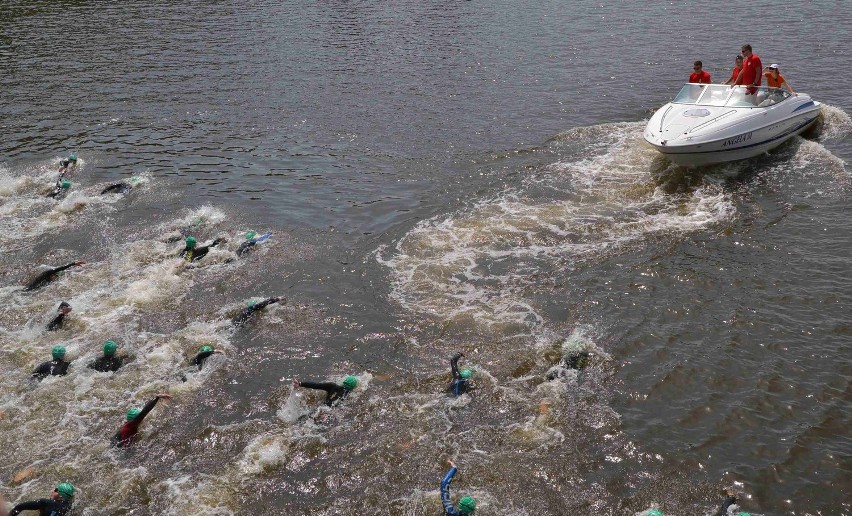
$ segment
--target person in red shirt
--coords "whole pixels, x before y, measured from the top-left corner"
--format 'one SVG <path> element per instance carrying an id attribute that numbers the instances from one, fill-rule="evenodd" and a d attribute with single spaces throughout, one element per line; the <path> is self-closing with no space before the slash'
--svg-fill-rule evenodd
<path id="1" fill-rule="evenodd" d="M 757 55 L 753 53 L 751 45 L 747 44 L 741 48 L 744 58 L 743 67 L 735 82 L 736 85 L 742 85 L 749 86 L 747 93 L 752 94 L 756 93 L 756 86 L 760 86 L 762 82 L 763 72 L 762 64 L 760 59 Z"/>
<path id="2" fill-rule="evenodd" d="M 173 398 L 167 394 L 158 394 L 145 405 L 143 409 L 131 408 L 127 413 L 126 421 L 112 439 L 112 445 L 117 447 L 126 448 L 134 443 L 139 427 L 147 414 L 151 411 L 160 399 L 169 400 Z"/>
<path id="3" fill-rule="evenodd" d="M 743 55 L 737 55 L 735 59 L 735 67 L 729 80 L 724 83 L 726 85 L 731 85 L 735 83 L 743 66 Z"/>
<path id="4" fill-rule="evenodd" d="M 694 72 L 690 76 L 689 81 L 690 83 L 711 84 L 711 78 L 710 74 L 702 69 L 702 61 L 694 61 Z"/>

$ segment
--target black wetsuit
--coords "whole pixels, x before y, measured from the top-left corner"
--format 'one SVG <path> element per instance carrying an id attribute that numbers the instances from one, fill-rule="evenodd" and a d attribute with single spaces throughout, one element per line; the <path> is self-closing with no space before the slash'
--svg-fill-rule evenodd
<path id="1" fill-rule="evenodd" d="M 73 500 L 60 497 L 60 500 L 46 499 L 42 499 L 21 503 L 14 506 L 8 516 L 16 516 L 23 511 L 29 511 L 38 510 L 40 516 L 64 516 L 70 514 L 72 506 Z"/>
<path id="2" fill-rule="evenodd" d="M 453 379 L 448 389 L 453 394 L 457 397 L 462 394 L 471 390 L 473 390 L 468 380 L 462 378 L 458 369 L 458 361 L 463 354 L 459 353 L 452 357 L 450 362 Z"/>
<path id="3" fill-rule="evenodd" d="M 109 356 L 103 355 L 86 366 L 100 372 L 116 372 L 123 364 L 123 358 L 115 355 Z"/>
<path id="4" fill-rule="evenodd" d="M 590 353 L 585 351 L 581 352 L 573 352 L 565 357 L 565 363 L 568 368 L 573 369 L 579 370 L 585 368 L 590 355 Z"/>
<path id="5" fill-rule="evenodd" d="M 67 314 L 70 313 L 71 309 L 70 305 L 66 302 L 62 301 L 57 309 L 59 312 L 48 324 L 46 328 L 47 331 L 54 331 L 62 328 L 64 324 L 64 320 Z M 68 312 L 63 312 L 64 307 L 68 309 Z"/>
<path id="6" fill-rule="evenodd" d="M 53 192 L 46 195 L 52 198 L 59 199 L 63 198 L 68 192 L 70 188 L 62 188 L 61 183 L 57 183 Z"/>
<path id="7" fill-rule="evenodd" d="M 148 413 L 152 410 L 159 400 L 160 396 L 156 396 L 147 403 L 136 417 L 131 421 L 125 422 L 111 439 L 111 445 L 118 447 L 129 447 L 135 440 L 139 427 Z"/>
<path id="8" fill-rule="evenodd" d="M 121 182 L 112 184 L 106 187 L 101 191 L 101 196 L 108 193 L 125 194 L 132 190 L 133 186 L 129 183 L 121 181 Z"/>
<path id="9" fill-rule="evenodd" d="M 209 253 L 210 248 L 214 247 L 222 241 L 221 239 L 215 239 L 209 246 L 197 246 L 193 248 L 186 247 L 180 252 L 179 256 L 189 262 L 193 262 L 201 259 Z"/>
<path id="10" fill-rule="evenodd" d="M 253 246 L 257 245 L 257 241 L 253 240 L 248 240 L 239 245 L 236 251 L 237 256 L 241 256 L 249 251 Z"/>
<path id="11" fill-rule="evenodd" d="M 75 262 L 69 264 L 42 272 L 27 285 L 24 289 L 24 291 L 32 291 L 40 288 L 55 280 L 59 273 L 74 266 L 79 265 Z"/>
<path id="12" fill-rule="evenodd" d="M 721 507 L 717 513 L 720 516 L 728 516 L 728 510 L 730 506 L 736 504 L 737 498 L 734 496 L 729 495 L 726 498 Z"/>
<path id="13" fill-rule="evenodd" d="M 342 386 L 332 382 L 300 382 L 300 386 L 307 388 L 321 390 L 325 391 L 327 394 L 325 402 L 330 407 L 336 401 L 345 398 L 351 391 Z"/>
<path id="14" fill-rule="evenodd" d="M 201 352 L 196 355 L 191 362 L 191 365 L 197 365 L 199 370 L 201 370 L 203 366 L 204 361 L 209 357 L 215 353 L 215 351 L 210 351 L 208 352 Z"/>
<path id="15" fill-rule="evenodd" d="M 48 376 L 63 376 L 67 374 L 67 370 L 71 362 L 64 361 L 63 359 L 56 359 L 40 364 L 33 372 L 31 376 L 40 380 L 41 380 Z"/>
<path id="16" fill-rule="evenodd" d="M 232 319 L 232 323 L 237 326 L 240 326 L 244 324 L 258 311 L 273 303 L 279 302 L 282 298 L 278 297 L 272 297 L 243 309 L 239 314 Z"/>

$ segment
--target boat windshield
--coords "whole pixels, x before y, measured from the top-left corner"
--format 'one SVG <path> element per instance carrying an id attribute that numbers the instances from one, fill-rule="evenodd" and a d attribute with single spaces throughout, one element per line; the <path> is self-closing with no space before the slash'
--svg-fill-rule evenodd
<path id="1" fill-rule="evenodd" d="M 724 85 L 707 85 L 690 83 L 685 85 L 671 103 L 692 105 L 711 106 L 744 107 L 767 107 L 778 103 L 790 97 L 790 93 L 782 88 L 736 86 L 732 87 Z"/>

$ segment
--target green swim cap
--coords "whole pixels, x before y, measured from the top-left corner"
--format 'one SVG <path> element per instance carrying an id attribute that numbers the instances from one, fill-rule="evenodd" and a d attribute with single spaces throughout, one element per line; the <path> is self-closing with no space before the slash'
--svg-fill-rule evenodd
<path id="1" fill-rule="evenodd" d="M 656 509 L 652 509 L 646 513 L 646 516 L 664 516 L 664 514 L 660 511 Z"/>
<path id="2" fill-rule="evenodd" d="M 186 247 L 190 248 L 191 249 L 195 247 L 197 243 L 197 242 L 196 238 L 192 236 L 188 236 L 185 240 Z"/>
<path id="3" fill-rule="evenodd" d="M 357 387 L 358 381 L 356 377 L 352 376 L 349 376 L 345 377 L 342 383 L 343 387 L 349 390 L 353 390 Z"/>
<path id="4" fill-rule="evenodd" d="M 141 412 L 141 410 L 137 408 L 132 408 L 127 411 L 126 416 L 127 421 L 133 421 Z"/>
<path id="5" fill-rule="evenodd" d="M 64 357 L 66 353 L 66 349 L 63 345 L 57 345 L 52 348 L 52 355 L 54 359 L 60 359 Z"/>
<path id="6" fill-rule="evenodd" d="M 73 184 L 69 181 L 62 181 L 60 185 L 61 188 L 63 189 L 67 189 L 71 187 L 72 185 Z"/>
<path id="7" fill-rule="evenodd" d="M 214 349 L 212 346 L 208 345 L 204 345 L 199 348 L 199 353 L 205 353 L 214 351 Z"/>
<path id="8" fill-rule="evenodd" d="M 64 497 L 69 498 L 74 496 L 75 489 L 73 485 L 66 482 L 62 482 L 56 487 L 56 491 L 60 493 Z"/>
<path id="9" fill-rule="evenodd" d="M 111 356 L 115 354 L 117 347 L 116 343 L 113 341 L 109 340 L 104 343 L 103 347 L 103 351 L 106 356 Z"/>
<path id="10" fill-rule="evenodd" d="M 135 185 L 136 184 L 140 181 L 140 178 L 136 176 L 132 176 L 130 179 L 131 184 Z"/>
<path id="11" fill-rule="evenodd" d="M 459 502 L 459 511 L 464 514 L 469 514 L 474 512 L 476 508 L 476 504 L 473 498 L 468 496 L 464 496 L 466 497 L 461 498 Z"/>
<path id="12" fill-rule="evenodd" d="M 256 305 L 257 303 L 257 301 L 255 300 L 250 300 L 247 302 L 247 306 L 250 308 Z"/>
<path id="13" fill-rule="evenodd" d="M 472 378 L 471 377 L 473 373 L 474 372 L 470 369 L 465 368 L 461 370 L 459 374 L 460 374 L 461 378 L 466 379 Z"/>
<path id="14" fill-rule="evenodd" d="M 751 516 L 750 513 L 744 512 L 738 512 L 739 516 Z"/>
<path id="15" fill-rule="evenodd" d="M 68 160 L 71 161 L 77 161 L 77 158 L 76 154 L 73 153 L 69 155 Z"/>
<path id="16" fill-rule="evenodd" d="M 249 240 L 253 239 L 256 235 L 257 234 L 253 231 L 250 231 L 245 234 L 245 238 L 248 240 Z"/>

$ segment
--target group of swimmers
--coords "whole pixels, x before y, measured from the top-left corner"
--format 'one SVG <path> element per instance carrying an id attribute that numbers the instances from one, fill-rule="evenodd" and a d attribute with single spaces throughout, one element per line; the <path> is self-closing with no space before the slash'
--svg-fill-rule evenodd
<path id="1" fill-rule="evenodd" d="M 52 497 L 16 504 L 9 514 L 15 516 L 25 510 L 38 510 L 42 515 L 65 516 L 71 512 L 75 489 L 69 482 L 62 482 L 55 488 Z M 173 399 L 169 394 L 161 393 L 153 397 L 141 408 L 130 408 L 126 413 L 124 422 L 111 439 L 111 444 L 118 448 L 128 448 L 136 441 L 141 423 L 160 401 Z M 358 377 L 349 375 L 339 383 L 293 380 L 293 389 L 304 388 L 319 390 L 326 392 L 325 404 L 331 406 L 344 399 L 358 387 Z M 450 484 L 459 470 L 455 463 L 448 461 L 450 468 L 440 483 L 440 497 L 445 513 L 451 516 L 474 514 L 477 502 L 470 496 L 460 497 L 457 508 L 451 501 Z M 457 397 L 473 391 L 473 369 L 459 367 L 459 361 L 466 356 L 459 351 L 451 357 L 449 362 L 452 379 L 446 390 L 453 396 Z M 51 376 L 65 376 L 72 362 L 66 360 L 66 348 L 59 344 L 51 349 L 52 360 L 42 363 L 33 370 L 32 376 L 39 380 Z M 103 345 L 103 355 L 88 364 L 89 368 L 101 372 L 117 372 L 124 364 L 125 358 L 116 354 L 118 347 L 114 341 L 108 340 Z M 218 237 L 209 244 L 199 246 L 195 236 L 187 235 L 184 240 L 184 247 L 177 255 L 189 263 L 203 259 L 211 249 L 225 240 Z M 79 260 L 42 272 L 25 285 L 24 291 L 31 292 L 47 286 L 70 268 L 85 265 L 86 261 Z M 234 326 L 242 326 L 263 309 L 274 303 L 287 303 L 285 298 L 276 296 L 259 301 L 251 301 L 230 320 Z M 574 351 L 563 357 L 561 370 L 585 368 L 592 354 L 585 351 Z M 71 186 L 65 178 L 78 159 L 73 153 L 68 159 L 62 161 L 55 191 L 66 191 Z M 69 303 L 62 301 L 57 309 L 57 314 L 47 325 L 48 332 L 61 329 L 72 309 Z M 258 244 L 267 240 L 271 232 L 258 236 L 253 232 L 248 232 L 245 240 L 236 251 L 237 256 L 243 256 Z M 205 343 L 189 363 L 201 370 L 207 358 L 224 352 Z M 726 515 L 729 507 L 737 501 L 732 494 L 725 501 L 719 513 Z M 103 190 L 119 191 L 121 183 L 117 183 Z M 646 516 L 663 516 L 658 510 L 650 510 Z M 559 374 L 552 371 L 547 375 L 550 381 Z M 4 507 L 0 500 L 0 516 Z"/>

